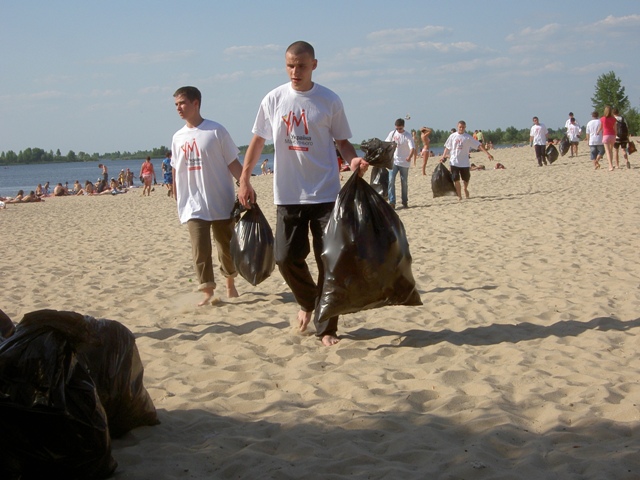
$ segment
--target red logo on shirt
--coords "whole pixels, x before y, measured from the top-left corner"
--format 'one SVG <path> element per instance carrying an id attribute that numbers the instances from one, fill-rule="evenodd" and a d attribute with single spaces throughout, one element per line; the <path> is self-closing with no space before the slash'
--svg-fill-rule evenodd
<path id="1" fill-rule="evenodd" d="M 199 150 L 195 139 L 193 139 L 192 143 L 185 142 L 185 143 L 181 148 L 184 154 L 185 161 L 188 166 L 188 170 L 201 170 L 201 162 Z"/>
<path id="2" fill-rule="evenodd" d="M 309 132 L 306 114 L 304 108 L 299 118 L 294 112 L 289 112 L 288 116 L 283 116 L 282 118 L 287 127 L 286 134 L 289 135 L 293 130 L 294 126 L 298 126 L 303 123 L 304 127 L 304 135 L 308 134 Z"/>

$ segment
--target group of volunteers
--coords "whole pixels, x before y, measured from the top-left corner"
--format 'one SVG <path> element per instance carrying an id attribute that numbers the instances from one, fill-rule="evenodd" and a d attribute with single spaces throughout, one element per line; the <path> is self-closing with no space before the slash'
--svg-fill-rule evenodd
<path id="1" fill-rule="evenodd" d="M 606 154 L 609 172 L 620 168 L 620 150 L 625 161 L 627 170 L 631 168 L 628 156 L 633 145 L 629 138 L 629 132 L 626 120 L 617 109 L 606 105 L 601 117 L 597 111 L 592 111 L 592 118 L 585 127 L 586 138 L 590 149 L 590 157 L 596 170 L 601 168 L 600 161 Z M 548 139 L 548 131 L 545 125 L 539 121 L 538 117 L 533 117 L 533 125 L 530 130 L 530 144 L 535 148 L 535 155 L 539 166 L 547 165 L 546 149 L 548 143 L 553 141 Z M 566 134 L 570 149 L 570 158 L 578 155 L 578 148 L 581 137 L 582 129 L 574 115 L 571 111 L 565 124 Z"/>

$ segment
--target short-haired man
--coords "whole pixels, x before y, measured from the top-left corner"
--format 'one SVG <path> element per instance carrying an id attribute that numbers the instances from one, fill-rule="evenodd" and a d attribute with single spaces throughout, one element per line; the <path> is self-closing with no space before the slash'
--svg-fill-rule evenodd
<path id="1" fill-rule="evenodd" d="M 408 183 L 409 169 L 411 165 L 411 161 L 415 154 L 415 146 L 411 135 L 404 129 L 405 123 L 404 119 L 398 118 L 395 122 L 395 128 L 386 136 L 386 141 L 390 142 L 392 141 L 396 143 L 396 148 L 394 152 L 394 162 L 392 170 L 389 173 L 388 198 L 389 203 L 394 209 L 396 206 L 396 197 L 395 180 L 398 173 L 400 173 L 401 183 L 401 200 L 404 208 L 408 208 Z"/>
<path id="2" fill-rule="evenodd" d="M 361 175 L 369 165 L 356 152 L 349 140 L 352 134 L 340 98 L 332 91 L 314 82 L 311 75 L 318 65 L 313 47 L 308 42 L 298 41 L 290 45 L 285 52 L 285 65 L 290 81 L 269 92 L 261 102 L 252 131 L 254 135 L 246 152 L 238 195 L 242 204 L 249 209 L 255 201 L 255 192 L 250 182 L 252 172 L 260 158 L 266 140 L 272 140 L 275 148 L 274 163 L 274 202 L 277 207 L 275 250 L 276 262 L 283 277 L 291 289 L 299 306 L 297 320 L 299 331 L 305 331 L 318 302 L 324 279 L 324 269 L 321 259 L 324 232 L 340 189 L 339 170 L 336 158 L 336 146 L 345 161 L 355 170 L 360 166 Z M 316 335 L 326 347 L 338 343 L 336 316 L 323 323 L 316 322 Z M 313 239 L 313 251 L 318 271 L 317 283 L 312 277 L 305 258 L 310 254 L 309 231 Z"/>
<path id="3" fill-rule="evenodd" d="M 590 155 L 594 165 L 594 169 L 600 169 L 600 162 L 605 153 L 603 142 L 602 133 L 600 130 L 601 123 L 598 112 L 594 111 L 592 114 L 592 119 L 586 124 L 586 137 L 590 150 Z"/>
<path id="4" fill-rule="evenodd" d="M 548 135 L 547 127 L 542 123 L 540 123 L 538 117 L 533 117 L 533 125 L 530 130 L 530 145 L 534 146 L 536 158 L 539 166 L 547 165 L 546 154 L 545 152 Z"/>
<path id="5" fill-rule="evenodd" d="M 443 161 L 449 154 L 451 172 L 459 202 L 462 198 L 461 179 L 463 183 L 465 198 L 469 198 L 468 186 L 470 179 L 470 160 L 469 153 L 471 149 L 479 149 L 486 153 L 491 162 L 493 157 L 480 142 L 465 132 L 466 128 L 466 122 L 462 120 L 457 123 L 457 131 L 451 134 L 445 143 L 445 147 L 441 161 Z"/>
<path id="6" fill-rule="evenodd" d="M 230 243 L 235 225 L 231 215 L 235 199 L 234 178 L 239 180 L 242 169 L 238 156 L 239 151 L 226 129 L 219 123 L 205 119 L 200 115 L 201 93 L 196 87 L 186 86 L 178 89 L 174 94 L 175 106 L 180 117 L 185 120 L 185 126 L 175 133 L 172 140 L 172 159 L 173 195 L 177 202 L 178 213 L 180 221 L 187 224 L 191 242 L 193 260 L 199 284 L 197 289 L 204 293 L 204 298 L 198 305 L 205 305 L 212 300 L 216 286 L 213 270 L 211 232 L 215 241 L 222 275 L 226 278 L 227 297 L 237 297 L 238 293 L 235 287 L 234 278 L 237 274 L 230 252 Z"/>

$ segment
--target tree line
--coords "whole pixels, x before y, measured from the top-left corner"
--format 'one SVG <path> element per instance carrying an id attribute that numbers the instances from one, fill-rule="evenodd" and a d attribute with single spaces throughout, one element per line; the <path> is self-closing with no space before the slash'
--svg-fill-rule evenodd
<path id="1" fill-rule="evenodd" d="M 118 151 L 104 154 L 69 151 L 66 155 L 62 155 L 59 149 L 54 153 L 52 150 L 46 151 L 40 148 L 28 148 L 17 153 L 11 150 L 0 153 L 0 165 L 36 164 L 43 163 L 76 162 L 95 162 L 103 160 L 139 160 L 149 156 L 153 158 L 163 158 L 168 149 L 165 145 L 149 150 L 142 150 L 135 152 L 122 152 Z M 637 108 L 632 107 L 620 80 L 613 71 L 599 76 L 596 82 L 594 95 L 591 99 L 593 109 L 602 115 L 605 104 L 618 109 L 626 120 L 630 135 L 636 136 L 640 131 L 640 113 Z M 504 130 L 500 128 L 482 131 L 485 142 L 490 142 L 496 145 L 509 145 L 525 143 L 529 141 L 530 128 L 519 129 L 511 126 Z M 450 134 L 450 130 L 434 130 L 430 137 L 431 145 L 442 146 Z M 565 132 L 564 126 L 556 129 L 548 129 L 550 139 L 561 139 Z M 262 153 L 273 154 L 275 148 L 271 145 L 266 145 Z M 238 148 L 244 154 L 249 146 L 243 146 Z M 590 119 L 581 119 L 584 127 Z M 410 131 L 416 133 L 417 138 L 421 138 L 417 130 Z M 357 149 L 361 146 L 354 144 Z"/>

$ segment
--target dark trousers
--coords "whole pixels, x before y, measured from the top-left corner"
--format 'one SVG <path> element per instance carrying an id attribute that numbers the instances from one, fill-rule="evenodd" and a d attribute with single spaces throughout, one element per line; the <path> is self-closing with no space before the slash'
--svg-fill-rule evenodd
<path id="1" fill-rule="evenodd" d="M 321 254 L 323 250 L 323 234 L 333 209 L 333 203 L 293 205 L 278 205 L 275 246 L 275 259 L 281 274 L 290 288 L 301 309 L 306 312 L 314 311 L 319 300 L 324 278 L 324 269 L 321 258 Z M 314 321 L 317 336 L 336 335 L 338 316 L 321 323 Z M 317 281 L 313 281 L 306 259 L 312 249 L 308 238 L 311 231 L 313 251 L 318 271 Z"/>
<path id="2" fill-rule="evenodd" d="M 543 165 L 544 162 L 545 166 L 547 164 L 546 157 L 546 146 L 544 145 L 534 145 L 534 148 L 536 156 L 538 163 L 539 167 Z"/>

